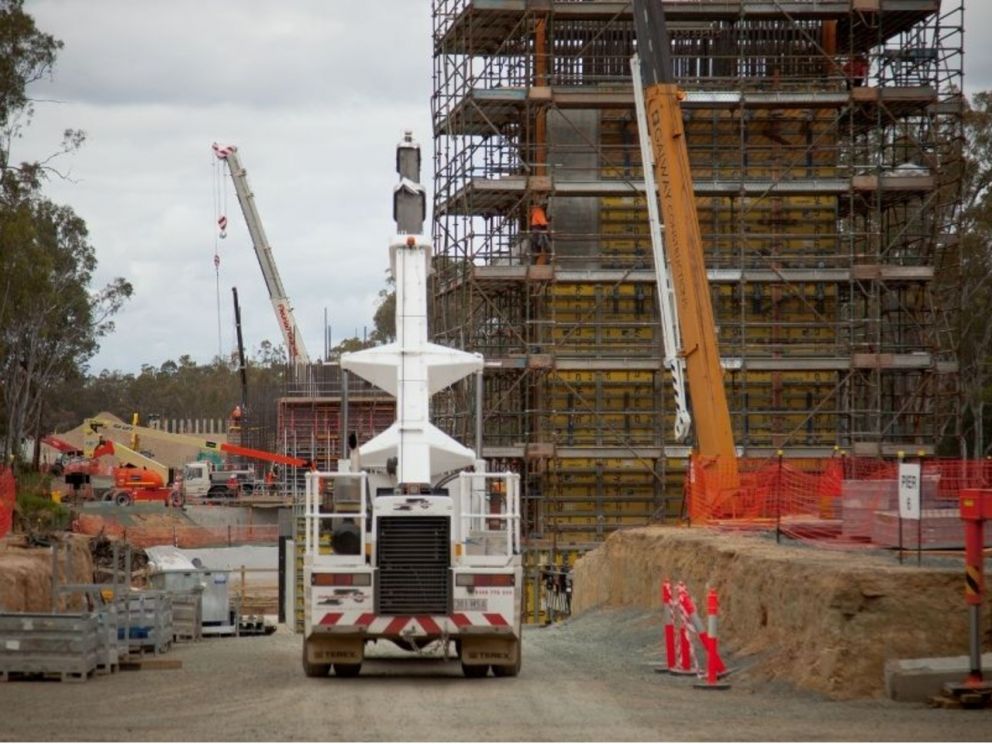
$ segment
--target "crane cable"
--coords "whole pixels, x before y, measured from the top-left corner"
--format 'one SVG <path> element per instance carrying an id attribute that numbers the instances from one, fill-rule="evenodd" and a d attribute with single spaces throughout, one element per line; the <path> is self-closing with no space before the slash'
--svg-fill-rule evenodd
<path id="1" fill-rule="evenodd" d="M 219 240 L 226 238 L 227 219 L 226 215 L 227 207 L 227 199 L 226 180 L 221 170 L 226 166 L 215 157 L 212 157 L 214 214 L 219 214 L 217 221 L 218 230 L 214 236 L 214 252 L 213 261 L 215 269 L 215 284 L 217 315 L 218 356 L 223 358 L 221 306 L 219 271 L 220 264 L 219 245 Z"/>

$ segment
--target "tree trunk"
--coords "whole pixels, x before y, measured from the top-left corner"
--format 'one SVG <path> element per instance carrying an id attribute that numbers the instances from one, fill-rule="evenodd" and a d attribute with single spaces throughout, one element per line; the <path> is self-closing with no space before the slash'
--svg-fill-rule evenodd
<path id="1" fill-rule="evenodd" d="M 974 459 L 979 460 L 983 458 L 985 453 L 983 420 L 984 414 L 984 402 L 980 398 L 973 403 L 972 408 L 974 419 L 974 444 L 973 455 Z"/>

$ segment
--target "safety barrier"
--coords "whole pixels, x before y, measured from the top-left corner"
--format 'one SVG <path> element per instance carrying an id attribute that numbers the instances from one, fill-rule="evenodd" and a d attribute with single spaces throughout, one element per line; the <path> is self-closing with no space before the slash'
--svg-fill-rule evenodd
<path id="1" fill-rule="evenodd" d="M 664 616 L 664 634 L 665 666 L 655 668 L 656 672 L 680 676 L 694 676 L 701 680 L 694 686 L 705 689 L 729 689 L 729 684 L 719 681 L 730 672 L 719 653 L 717 622 L 719 604 L 715 588 L 707 588 L 707 625 L 703 627 L 690 592 L 682 581 L 675 583 L 674 590 L 671 581 L 665 578 L 661 586 L 662 607 Z M 695 648 L 697 640 L 705 654 L 705 669 L 700 665 Z"/>
<path id="2" fill-rule="evenodd" d="M 13 473 L 10 469 L 4 467 L 0 467 L 0 538 L 6 536 L 12 528 L 14 506 L 16 502 L 16 485 Z"/>
<path id="3" fill-rule="evenodd" d="M 992 460 L 977 461 L 906 457 L 921 464 L 921 519 L 910 524 L 898 518 L 898 461 L 840 455 L 823 459 L 793 459 L 780 456 L 761 460 L 740 458 L 736 463 L 740 483 L 735 489 L 731 468 L 693 457 L 686 483 L 687 511 L 692 524 L 743 530 L 773 530 L 782 536 L 830 547 L 890 547 L 940 549 L 960 549 L 963 545 L 963 531 L 957 512 L 960 489 L 992 486 Z M 992 540 L 991 530 L 985 540 Z"/>
<path id="4" fill-rule="evenodd" d="M 94 515 L 82 514 L 73 522 L 73 531 L 81 534 L 96 535 L 100 534 L 125 540 L 133 546 L 142 548 L 160 545 L 172 545 L 182 548 L 218 547 L 258 543 L 275 544 L 278 540 L 278 525 L 234 526 L 211 528 L 198 525 L 125 525 Z"/>

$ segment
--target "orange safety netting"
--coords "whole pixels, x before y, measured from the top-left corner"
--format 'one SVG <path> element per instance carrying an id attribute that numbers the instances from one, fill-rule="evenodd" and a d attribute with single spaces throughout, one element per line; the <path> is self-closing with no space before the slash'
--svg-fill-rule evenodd
<path id="1" fill-rule="evenodd" d="M 14 507 L 16 502 L 16 483 L 11 470 L 0 466 L 0 538 L 4 537 L 12 528 Z"/>
<path id="2" fill-rule="evenodd" d="M 740 458 L 730 464 L 692 456 L 685 485 L 687 509 L 691 523 L 739 529 L 777 529 L 794 537 L 867 544 L 873 541 L 894 545 L 898 540 L 898 461 L 874 458 L 843 456 L 821 459 L 800 459 L 780 458 L 754 459 Z M 924 520 L 948 519 L 951 511 L 957 508 L 960 489 L 992 487 L 992 460 L 923 459 L 921 463 L 921 502 Z M 930 531 L 932 540 L 939 542 L 943 538 L 936 527 Z"/>
<path id="3" fill-rule="evenodd" d="M 137 547 L 143 548 L 159 545 L 172 545 L 183 548 L 217 547 L 253 543 L 274 543 L 278 541 L 278 525 L 245 525 L 210 528 L 198 525 L 182 524 L 169 525 L 157 524 L 145 524 L 123 525 L 114 520 L 82 513 L 74 522 L 72 531 L 83 534 L 96 535 L 102 534 L 122 539 Z"/>

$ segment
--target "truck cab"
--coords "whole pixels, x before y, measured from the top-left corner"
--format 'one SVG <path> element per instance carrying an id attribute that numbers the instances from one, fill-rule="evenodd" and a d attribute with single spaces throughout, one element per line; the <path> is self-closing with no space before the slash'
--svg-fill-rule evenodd
<path id="1" fill-rule="evenodd" d="M 185 464 L 183 468 L 182 493 L 185 500 L 194 499 L 228 499 L 253 493 L 257 485 L 255 473 L 250 469 L 228 470 L 215 469 L 209 461 L 198 461 Z"/>

